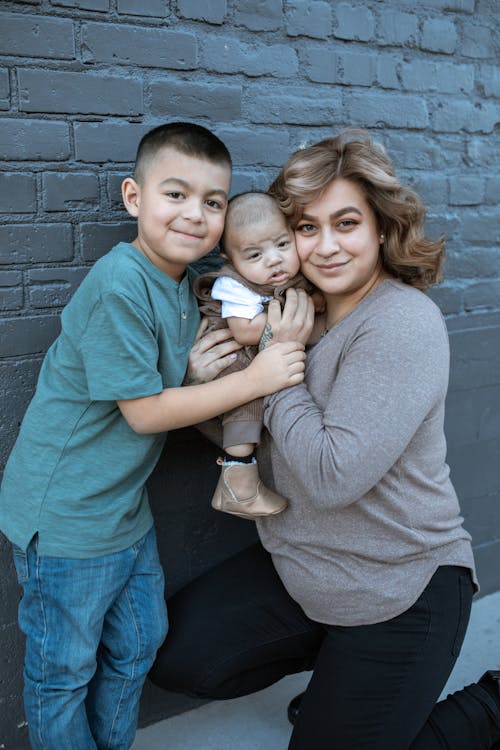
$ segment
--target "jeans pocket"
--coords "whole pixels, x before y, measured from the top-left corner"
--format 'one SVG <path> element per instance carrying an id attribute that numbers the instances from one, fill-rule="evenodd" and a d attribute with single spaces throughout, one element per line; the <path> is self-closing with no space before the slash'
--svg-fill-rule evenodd
<path id="1" fill-rule="evenodd" d="M 459 655 L 465 636 L 469 620 L 471 608 L 473 592 L 473 586 L 469 570 L 464 570 L 458 578 L 459 594 L 459 617 L 455 636 L 452 648 L 452 653 L 455 657 Z"/>
<path id="2" fill-rule="evenodd" d="M 23 551 L 21 548 L 14 544 L 12 545 L 13 555 L 13 559 L 18 581 L 22 586 L 28 580 L 29 574 L 27 552 Z"/>

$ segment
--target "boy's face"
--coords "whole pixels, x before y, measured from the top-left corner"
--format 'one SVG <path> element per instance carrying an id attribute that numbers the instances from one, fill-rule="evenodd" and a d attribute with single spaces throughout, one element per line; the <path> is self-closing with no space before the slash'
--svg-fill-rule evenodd
<path id="1" fill-rule="evenodd" d="M 227 252 L 225 256 L 230 260 L 237 271 L 246 279 L 254 284 L 263 285 L 281 286 L 298 273 L 300 266 L 300 262 L 296 251 L 294 236 L 288 227 L 283 216 L 275 212 L 271 212 L 267 215 L 263 215 L 260 221 L 249 226 L 236 228 L 226 227 L 225 247 Z"/>
<path id="2" fill-rule="evenodd" d="M 130 214 L 138 219 L 138 235 L 133 244 L 158 268 L 176 281 L 180 280 L 187 265 L 201 258 L 216 246 L 222 234 L 230 185 L 231 171 L 228 165 L 212 163 L 200 158 L 188 156 L 169 147 L 158 153 L 150 166 L 146 169 L 143 181 L 140 185 L 132 178 L 127 178 L 122 185 L 124 204 Z"/>

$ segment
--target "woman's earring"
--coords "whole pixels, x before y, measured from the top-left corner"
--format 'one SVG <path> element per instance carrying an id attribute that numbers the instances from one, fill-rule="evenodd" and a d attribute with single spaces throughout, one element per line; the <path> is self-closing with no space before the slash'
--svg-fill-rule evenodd
<path id="1" fill-rule="evenodd" d="M 385 235 L 383 234 L 381 234 L 380 237 L 380 243 L 383 243 L 385 239 Z"/>

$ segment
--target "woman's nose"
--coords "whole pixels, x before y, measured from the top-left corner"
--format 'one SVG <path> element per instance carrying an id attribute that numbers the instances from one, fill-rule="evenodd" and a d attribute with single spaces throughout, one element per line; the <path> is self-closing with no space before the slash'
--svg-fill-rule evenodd
<path id="1" fill-rule="evenodd" d="M 330 231 L 326 231 L 321 233 L 316 246 L 316 252 L 321 255 L 325 257 L 331 256 L 339 251 L 339 247 L 338 240 L 335 233 Z"/>

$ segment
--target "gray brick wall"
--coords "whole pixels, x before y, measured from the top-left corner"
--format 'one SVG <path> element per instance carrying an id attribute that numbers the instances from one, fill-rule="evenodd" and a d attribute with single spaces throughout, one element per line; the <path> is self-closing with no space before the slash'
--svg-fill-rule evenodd
<path id="1" fill-rule="evenodd" d="M 500 588 L 500 522 L 497 510 L 500 499 L 500 305 L 498 100 L 500 93 L 497 4 L 495 0 L 372 0 L 334 3 L 321 0 L 141 0 L 2 0 L 0 7 L 0 301 L 0 469 L 4 464 L 33 391 L 43 354 L 58 332 L 60 311 L 90 267 L 117 239 L 131 239 L 135 228 L 120 203 L 120 182 L 131 168 L 138 141 L 145 131 L 164 121 L 187 119 L 212 127 L 231 149 L 235 165 L 233 190 L 265 189 L 291 151 L 352 124 L 364 126 L 387 145 L 401 175 L 415 185 L 428 205 L 428 233 L 447 236 L 446 281 L 430 293 L 446 315 L 452 347 L 452 368 L 446 427 L 452 473 L 475 546 L 483 595 Z M 253 538 L 252 526 L 234 519 L 214 518 L 205 505 L 215 478 L 211 448 L 183 430 L 172 442 L 152 481 L 152 494 L 170 591 Z M 0 745 L 10 750 L 27 747 L 21 700 L 22 640 L 16 628 L 17 589 L 6 540 L 0 537 L 0 627 L 3 639 L 0 657 Z M 187 707 L 190 703 L 157 693 L 148 685 L 142 712 L 143 723 Z M 181 512 L 174 500 L 179 490 L 186 499 Z M 191 478 L 187 486 L 179 477 L 180 465 Z"/>

